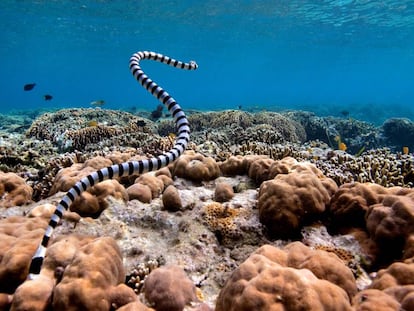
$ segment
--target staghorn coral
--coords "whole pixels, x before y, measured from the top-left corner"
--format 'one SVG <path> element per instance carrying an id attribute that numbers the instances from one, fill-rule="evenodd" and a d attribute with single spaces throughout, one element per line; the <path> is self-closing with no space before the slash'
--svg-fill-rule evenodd
<path id="1" fill-rule="evenodd" d="M 14 173 L 4 173 L 0 171 L 0 206 L 7 207 L 26 204 L 31 202 L 32 195 L 33 189 L 25 183 L 25 180 Z"/>
<path id="2" fill-rule="evenodd" d="M 140 294 L 143 288 L 145 280 L 150 273 L 155 269 L 163 265 L 165 260 L 161 257 L 156 258 L 148 258 L 143 262 L 135 264 L 130 272 L 126 277 L 126 284 L 133 289 L 136 294 Z"/>
<path id="3" fill-rule="evenodd" d="M 411 155 L 405 155 L 398 153 L 391 153 L 389 148 L 382 148 L 380 149 L 373 149 L 366 152 L 362 155 L 357 157 L 344 153 L 335 152 L 329 154 L 328 159 L 319 159 L 315 161 L 316 166 L 322 170 L 326 176 L 334 179 L 339 185 L 354 181 L 364 183 L 369 182 L 378 184 L 387 187 L 399 186 L 406 187 L 414 187 L 414 157 Z"/>

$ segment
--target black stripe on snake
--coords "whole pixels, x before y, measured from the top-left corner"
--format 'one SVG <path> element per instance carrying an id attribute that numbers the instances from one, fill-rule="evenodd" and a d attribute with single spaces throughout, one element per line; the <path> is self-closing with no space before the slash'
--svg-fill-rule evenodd
<path id="1" fill-rule="evenodd" d="M 175 143 L 171 150 L 159 156 L 144 160 L 134 161 L 117 164 L 96 171 L 78 181 L 66 194 L 58 204 L 54 213 L 50 219 L 49 223 L 41 242 L 34 255 L 31 261 L 28 279 L 35 279 L 39 274 L 45 257 L 48 244 L 55 228 L 61 219 L 65 210 L 68 210 L 73 201 L 85 191 L 100 182 L 109 179 L 136 174 L 141 174 L 145 172 L 154 171 L 166 166 L 176 160 L 185 150 L 189 141 L 190 135 L 190 130 L 189 123 L 183 111 L 177 102 L 162 88 L 145 74 L 140 66 L 140 61 L 146 59 L 157 61 L 180 69 L 193 70 L 197 69 L 198 65 L 193 61 L 186 63 L 176 60 L 162 54 L 146 51 L 140 51 L 131 56 L 129 64 L 130 71 L 135 78 L 144 88 L 161 102 L 169 111 L 174 119 L 177 131 Z"/>

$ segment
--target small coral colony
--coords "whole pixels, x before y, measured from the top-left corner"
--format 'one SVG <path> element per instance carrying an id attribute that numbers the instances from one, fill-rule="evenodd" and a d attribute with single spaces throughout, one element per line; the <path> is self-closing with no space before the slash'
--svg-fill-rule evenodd
<path id="1" fill-rule="evenodd" d="M 105 109 L 105 100 L 94 100 L 89 108 L 73 108 L 15 116 L 1 115 L 0 161 L 0 310 L 217 310 L 414 310 L 414 160 L 413 156 L 414 124 L 408 119 L 390 118 L 380 126 L 352 118 L 346 110 L 337 117 L 321 117 L 306 111 L 244 111 L 241 106 L 234 110 L 202 112 L 189 110 L 186 116 L 175 106 L 172 98 L 137 68 L 131 66 L 135 78 L 162 103 L 149 112 L 134 108 L 124 111 Z M 32 260 L 40 243 L 47 245 L 44 261 L 35 278 L 28 277 L 35 265 Z M 175 63 L 165 56 L 142 51 L 139 56 L 182 68 L 196 64 Z M 76 189 L 69 209 L 55 210 L 58 204 L 71 190 Z M 191 130 L 191 138 L 182 156 L 176 142 L 188 134 L 187 124 Z M 45 229 L 59 217 L 53 236 Z M 37 87 L 36 83 L 28 83 L 22 89 L 27 93 Z M 54 97 L 46 92 L 43 99 L 49 101 Z"/>

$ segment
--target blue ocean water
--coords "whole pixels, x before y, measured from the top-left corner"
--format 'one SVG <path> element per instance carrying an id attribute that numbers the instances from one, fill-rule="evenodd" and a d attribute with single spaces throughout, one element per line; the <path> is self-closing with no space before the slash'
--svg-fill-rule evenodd
<path id="1" fill-rule="evenodd" d="M 122 1 L 2 0 L 0 4 L 0 60 L 1 72 L 0 95 L 0 113 L 29 109 L 76 107 L 90 107 L 90 101 L 102 99 L 106 101 L 105 107 L 113 109 L 140 109 L 153 110 L 158 103 L 138 85 L 129 72 L 128 63 L 130 55 L 139 50 L 153 50 L 184 61 L 196 60 L 200 68 L 195 72 L 187 72 L 148 61 L 142 63 L 143 69 L 178 101 L 184 109 L 213 110 L 226 109 L 265 110 L 300 109 L 313 111 L 317 114 L 340 116 L 342 110 L 349 111 L 350 116 L 379 124 L 389 117 L 407 117 L 414 121 L 414 1 L 381 0 L 282 0 L 246 1 L 212 0 L 198 1 L 126 0 Z M 34 90 L 23 92 L 23 84 L 36 83 Z M 50 102 L 43 99 L 45 93 L 54 96 Z"/>

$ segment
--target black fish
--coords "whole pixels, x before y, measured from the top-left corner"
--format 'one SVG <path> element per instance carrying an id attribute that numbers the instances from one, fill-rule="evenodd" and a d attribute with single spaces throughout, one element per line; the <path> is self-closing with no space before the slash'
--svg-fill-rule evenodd
<path id="1" fill-rule="evenodd" d="M 348 117 L 350 113 L 348 113 L 350 112 L 346 110 L 342 110 L 340 113 L 345 117 Z"/>
<path id="2" fill-rule="evenodd" d="M 32 90 L 35 86 L 37 84 L 33 83 L 30 83 L 32 84 L 25 84 L 24 87 L 24 91 L 28 91 Z"/>
<path id="3" fill-rule="evenodd" d="M 54 99 L 53 98 L 53 96 L 48 94 L 45 94 L 44 96 L 44 100 L 47 101 Z"/>

